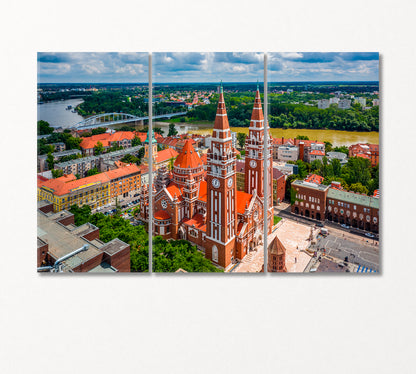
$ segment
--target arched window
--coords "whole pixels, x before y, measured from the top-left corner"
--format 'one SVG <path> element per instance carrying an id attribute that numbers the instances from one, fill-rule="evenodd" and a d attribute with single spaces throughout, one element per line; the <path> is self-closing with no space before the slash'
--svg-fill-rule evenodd
<path id="1" fill-rule="evenodd" d="M 218 249 L 215 244 L 212 248 L 212 261 L 217 262 L 218 262 Z"/>

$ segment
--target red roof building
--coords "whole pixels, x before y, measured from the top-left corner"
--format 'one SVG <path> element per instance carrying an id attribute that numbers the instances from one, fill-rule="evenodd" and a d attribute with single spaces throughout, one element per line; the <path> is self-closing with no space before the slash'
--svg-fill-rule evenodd
<path id="1" fill-rule="evenodd" d="M 372 167 L 376 166 L 379 162 L 379 145 L 377 144 L 367 144 L 359 143 L 357 144 L 351 145 L 349 148 L 349 157 L 361 157 L 370 160 L 371 164 Z"/>
<path id="2" fill-rule="evenodd" d="M 182 148 L 173 164 L 173 170 L 170 175 L 166 167 L 159 167 L 154 185 L 154 233 L 168 239 L 185 239 L 205 250 L 205 256 L 217 265 L 226 268 L 234 262 L 242 259 L 263 242 L 263 190 L 255 183 L 250 184 L 250 190 L 237 191 L 236 168 L 236 153 L 232 145 L 232 141 L 223 94 L 221 92 L 219 100 L 210 149 L 207 154 L 200 156 L 194 147 L 195 141 L 184 136 L 161 139 L 159 143 L 167 147 L 165 150 L 158 152 L 158 156 L 164 152 L 173 152 L 173 145 Z M 251 126 L 262 133 L 264 124 L 259 92 L 257 92 L 253 110 Z M 148 208 L 149 191 L 145 186 L 140 195 L 140 205 L 144 207 L 140 212 L 141 220 L 149 220 Z M 262 163 L 255 164 L 262 170 Z M 249 146 L 258 146 L 254 141 Z"/>

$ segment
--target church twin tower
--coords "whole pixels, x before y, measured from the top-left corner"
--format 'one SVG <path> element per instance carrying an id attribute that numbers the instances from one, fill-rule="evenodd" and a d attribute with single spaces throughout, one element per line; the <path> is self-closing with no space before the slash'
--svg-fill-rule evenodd
<path id="1" fill-rule="evenodd" d="M 236 238 L 238 225 L 237 208 L 238 203 L 237 198 L 236 163 L 236 152 L 232 145 L 232 138 L 225 106 L 222 86 L 219 99 L 210 148 L 207 155 L 207 207 L 206 230 L 206 257 L 225 267 L 236 257 Z M 257 89 L 254 107 L 245 146 L 245 192 L 264 199 L 264 121 L 259 90 Z M 269 142 L 267 157 L 267 176 L 268 222 L 269 232 L 271 229 L 272 215 L 272 150 Z"/>

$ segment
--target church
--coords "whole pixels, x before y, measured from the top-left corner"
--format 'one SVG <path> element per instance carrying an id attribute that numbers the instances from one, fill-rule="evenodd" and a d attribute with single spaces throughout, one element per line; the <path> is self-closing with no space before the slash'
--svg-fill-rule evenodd
<path id="1" fill-rule="evenodd" d="M 264 242 L 264 201 L 267 197 L 268 205 L 267 217 L 268 223 L 268 234 L 271 233 L 273 222 L 273 210 L 272 193 L 264 194 L 264 161 L 266 157 L 268 191 L 272 191 L 272 147 L 269 139 L 268 152 L 264 155 L 264 120 L 259 89 L 257 89 L 248 135 L 245 144 L 245 191 L 237 191 L 236 170 L 236 151 L 232 146 L 232 139 L 224 99 L 223 89 L 221 88 L 210 148 L 207 154 L 207 166 L 206 171 L 198 153 L 193 147 L 190 139 L 187 140 L 181 152 L 176 159 L 171 170 L 164 164 L 159 168 L 153 186 L 154 235 L 159 235 L 166 239 L 186 239 L 205 253 L 205 257 L 224 269 L 242 259 Z M 143 186 L 140 196 L 141 210 L 140 215 L 143 220 L 147 221 L 149 217 L 148 205 L 149 193 L 148 188 Z"/>

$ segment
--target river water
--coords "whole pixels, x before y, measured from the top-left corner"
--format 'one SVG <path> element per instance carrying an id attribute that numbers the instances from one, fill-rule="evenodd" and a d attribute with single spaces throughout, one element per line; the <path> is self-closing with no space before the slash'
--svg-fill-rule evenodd
<path id="1" fill-rule="evenodd" d="M 282 137 L 289 138 L 293 138 L 299 135 L 305 135 L 311 140 L 324 141 L 328 141 L 335 146 L 346 145 L 346 146 L 357 143 L 364 143 L 379 144 L 379 132 L 356 132 L 333 130 L 290 129 L 284 130 L 285 129 L 272 128 L 271 135 L 276 138 Z M 75 107 L 83 101 L 81 98 L 54 102 L 42 104 L 38 104 L 38 120 L 45 120 L 52 126 L 65 128 L 70 127 L 83 120 L 83 117 L 66 109 L 68 105 Z M 174 123 L 179 134 L 190 133 L 205 135 L 212 135 L 213 123 L 207 122 L 201 123 Z M 169 123 L 165 122 L 155 122 L 154 127 L 162 127 L 165 137 L 168 133 Z M 248 128 L 238 127 L 230 127 L 233 132 L 242 132 L 248 134 Z"/>
<path id="2" fill-rule="evenodd" d="M 299 135 L 307 136 L 310 140 L 314 140 L 323 142 L 328 141 L 334 146 L 339 146 L 344 145 L 348 146 L 352 144 L 361 143 L 379 144 L 379 132 L 357 132 L 334 130 L 322 130 L 300 129 L 286 129 L 274 128 L 270 130 L 273 137 L 278 138 L 284 137 L 287 138 L 293 138 Z M 212 135 L 213 123 L 205 123 L 196 124 L 192 123 L 175 123 L 177 129 L 179 134 L 190 133 L 194 133 L 204 135 Z M 167 136 L 169 124 L 165 122 L 156 122 L 155 126 L 163 129 L 165 135 Z M 231 127 L 231 130 L 235 132 L 240 132 L 248 134 L 248 128 L 238 127 Z"/>
<path id="3" fill-rule="evenodd" d="M 56 127 L 68 128 L 83 120 L 84 118 L 77 113 L 73 113 L 72 110 L 67 110 L 68 105 L 71 105 L 73 109 L 78 105 L 84 101 L 81 99 L 69 99 L 71 100 L 55 101 L 37 105 L 37 116 L 38 120 L 43 120 L 48 122 L 51 126 Z"/>

